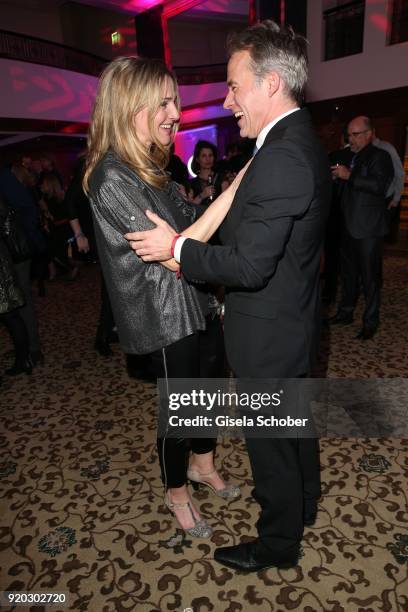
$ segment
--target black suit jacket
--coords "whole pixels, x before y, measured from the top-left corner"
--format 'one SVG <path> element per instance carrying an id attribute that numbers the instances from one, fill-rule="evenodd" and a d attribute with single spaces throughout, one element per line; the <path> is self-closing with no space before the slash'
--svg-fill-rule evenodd
<path id="1" fill-rule="evenodd" d="M 390 156 L 387 152 L 369 144 L 355 156 L 351 175 L 344 188 L 342 196 L 342 209 L 347 232 L 353 237 L 358 239 L 383 236 L 387 231 L 386 204 L 386 192 L 394 174 L 393 164 Z"/>
<path id="2" fill-rule="evenodd" d="M 240 184 L 230 211 L 220 231 L 222 246 L 212 246 L 189 239 L 182 246 L 181 265 L 184 275 L 191 280 L 205 280 L 226 286 L 225 342 L 229 362 L 236 375 L 252 377 L 295 377 L 309 372 L 316 347 L 317 333 L 320 312 L 318 291 L 320 254 L 325 223 L 329 211 L 331 186 L 328 158 L 314 132 L 308 111 L 304 109 L 295 112 L 280 121 L 271 129 Z"/>

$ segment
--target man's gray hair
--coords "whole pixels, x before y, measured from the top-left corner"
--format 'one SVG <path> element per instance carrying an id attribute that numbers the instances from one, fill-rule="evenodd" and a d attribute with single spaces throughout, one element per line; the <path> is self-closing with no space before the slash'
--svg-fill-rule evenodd
<path id="1" fill-rule="evenodd" d="M 276 71 L 285 83 L 284 91 L 287 96 L 300 103 L 302 102 L 305 87 L 308 75 L 307 40 L 302 36 L 294 33 L 291 27 L 280 26 L 270 20 L 266 20 L 260 23 L 251 26 L 240 32 L 231 34 L 227 41 L 227 49 L 229 56 L 238 51 L 247 50 L 251 58 L 251 69 L 259 81 L 263 80 L 269 72 Z"/>

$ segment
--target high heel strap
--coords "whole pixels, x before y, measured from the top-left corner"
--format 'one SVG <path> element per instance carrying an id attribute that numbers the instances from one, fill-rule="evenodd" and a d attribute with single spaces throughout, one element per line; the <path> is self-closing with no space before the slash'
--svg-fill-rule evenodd
<path id="1" fill-rule="evenodd" d="M 209 477 L 215 474 L 216 474 L 217 470 L 215 469 L 214 469 L 210 472 L 206 473 L 202 473 L 195 470 L 193 470 L 189 468 L 188 471 L 191 475 L 196 476 L 199 478 L 205 477 Z"/>
<path id="2" fill-rule="evenodd" d="M 198 490 L 200 484 L 204 485 L 211 489 L 217 496 L 223 499 L 228 500 L 235 499 L 239 497 L 241 493 L 239 487 L 235 485 L 231 484 L 227 484 L 221 489 L 217 489 L 209 482 L 204 478 L 211 476 L 216 473 L 215 469 L 208 473 L 200 473 L 197 471 L 189 468 L 187 472 L 187 476 L 192 484 L 194 490 Z"/>
<path id="3" fill-rule="evenodd" d="M 191 503 L 188 501 L 184 503 L 175 503 L 171 500 L 169 491 L 167 491 L 165 495 L 164 502 L 165 504 L 173 514 L 177 520 L 178 520 L 173 510 L 184 509 L 188 509 L 194 522 L 194 526 L 189 528 L 183 528 L 186 533 L 193 537 L 202 538 L 208 538 L 212 536 L 212 529 L 206 521 L 202 519 L 199 520 L 195 517 Z"/>

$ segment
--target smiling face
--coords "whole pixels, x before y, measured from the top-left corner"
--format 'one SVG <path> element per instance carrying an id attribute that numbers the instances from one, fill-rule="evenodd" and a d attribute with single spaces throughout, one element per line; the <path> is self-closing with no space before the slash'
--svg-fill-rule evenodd
<path id="1" fill-rule="evenodd" d="M 272 100 L 271 93 L 271 82 L 266 78 L 259 82 L 250 67 L 250 53 L 246 50 L 234 52 L 228 63 L 228 93 L 224 103 L 224 108 L 230 109 L 237 119 L 241 137 L 256 138 L 261 131 L 273 118 L 271 104 Z"/>
<path id="2" fill-rule="evenodd" d="M 149 108 L 145 107 L 133 116 L 133 121 L 137 135 L 142 144 L 147 148 L 156 140 L 164 146 L 169 146 L 172 142 L 176 126 L 179 122 L 180 116 L 177 106 L 177 96 L 174 90 L 173 83 L 170 78 L 166 76 L 164 82 L 163 93 L 159 108 L 153 118 L 151 131 L 149 124 Z"/>

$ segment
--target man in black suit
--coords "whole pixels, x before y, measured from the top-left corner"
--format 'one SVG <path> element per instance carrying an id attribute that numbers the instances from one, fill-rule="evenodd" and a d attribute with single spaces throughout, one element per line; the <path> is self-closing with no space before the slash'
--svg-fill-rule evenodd
<path id="1" fill-rule="evenodd" d="M 299 107 L 307 77 L 306 41 L 289 29 L 281 28 L 271 21 L 264 21 L 229 39 L 228 93 L 223 107 L 230 109 L 238 121 L 241 136 L 255 138 L 258 151 L 242 180 L 229 213 L 220 231 L 221 245 L 215 246 L 184 238 L 175 239 L 174 231 L 156 217 L 149 215 L 158 225 L 153 231 L 129 235 L 132 248 L 147 261 L 170 258 L 170 243 L 186 279 L 203 280 L 226 286 L 225 311 L 225 341 L 228 360 L 236 376 L 242 378 L 291 378 L 307 376 L 310 372 L 317 348 L 320 311 L 319 288 L 319 266 L 325 222 L 329 211 L 331 186 L 328 159 L 312 128 L 309 112 Z M 255 496 L 262 509 L 257 525 L 259 536 L 254 542 L 216 549 L 215 559 L 227 566 L 246 571 L 256 571 L 270 566 L 289 567 L 297 563 L 304 522 L 311 525 L 315 518 L 320 490 L 318 447 L 316 439 L 248 439 L 247 444 L 255 485 Z"/>
<path id="2" fill-rule="evenodd" d="M 383 238 L 387 231 L 387 209 L 386 194 L 394 174 L 391 157 L 386 151 L 379 149 L 372 144 L 374 134 L 370 119 L 364 116 L 358 116 L 348 124 L 348 136 L 351 150 L 355 154 L 350 169 L 344 165 L 332 166 L 333 177 L 341 179 L 346 182 L 342 196 L 343 231 L 341 249 L 341 271 L 343 286 L 343 294 L 336 315 L 329 321 L 333 324 L 350 324 L 353 320 L 353 313 L 358 297 L 360 281 L 362 285 L 366 304 L 363 316 L 363 326 L 356 339 L 364 340 L 371 339 L 376 332 L 379 324 L 380 294 L 380 278 Z"/>

